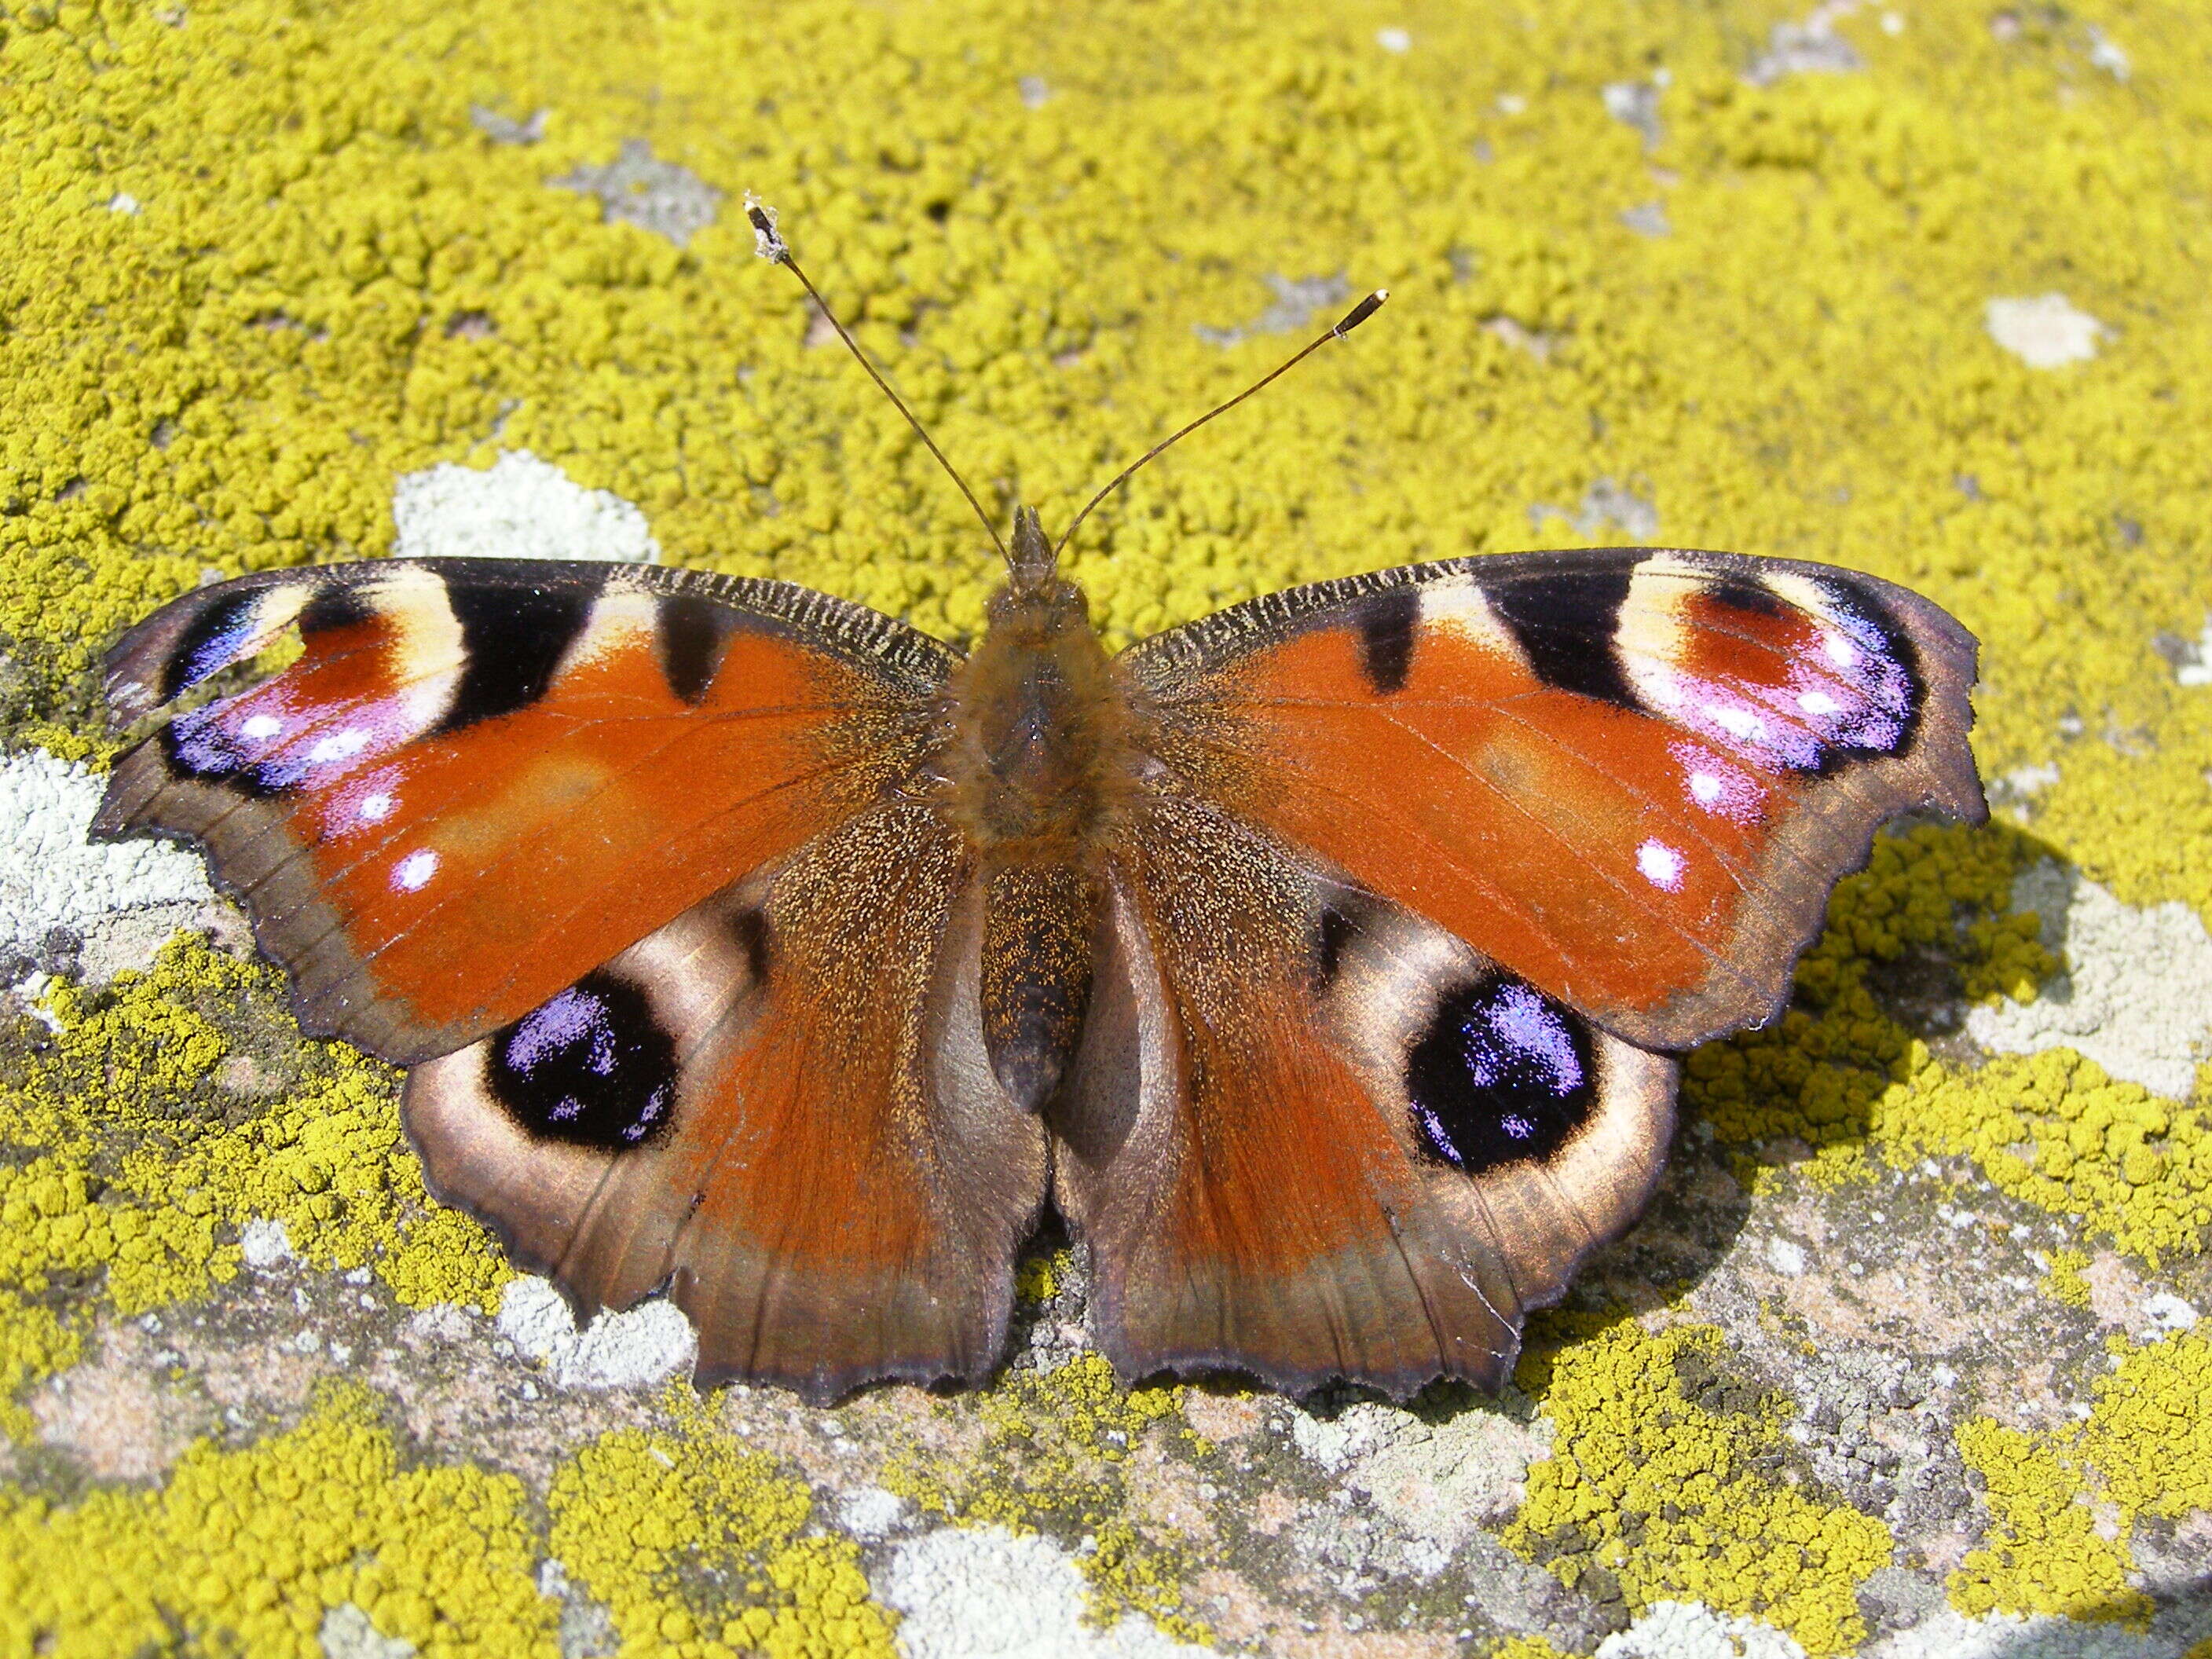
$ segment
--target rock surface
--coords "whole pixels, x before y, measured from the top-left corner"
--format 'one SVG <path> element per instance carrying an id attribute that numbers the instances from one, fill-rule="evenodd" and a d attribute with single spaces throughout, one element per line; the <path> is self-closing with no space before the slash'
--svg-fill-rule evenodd
<path id="1" fill-rule="evenodd" d="M 2192 7 L 1815 6 L 1184 6 L 1167 28 L 1097 5 L 588 9 L 370 0 L 340 16 L 261 0 L 138 8 L 71 2 L 0 12 L 0 1654 L 1024 1656 L 1757 1659 L 2205 1659 L 2212 1645 L 2212 696 L 2195 638 L 2212 612 L 2212 486 L 2191 442 L 2209 369 L 2212 25 Z M 1681 1133 L 1650 1212 L 1543 1316 L 1502 1398 L 1438 1386 L 1403 1406 L 1344 1389 L 1294 1401 L 1223 1380 L 1126 1389 L 1090 1346 L 1082 1254 L 1047 1236 L 1028 1257 L 1005 1371 L 971 1395 L 879 1388 L 823 1409 L 766 1388 L 692 1389 L 693 1333 L 665 1301 L 586 1321 L 422 1189 L 386 1067 L 301 1036 L 239 919 L 181 851 L 83 843 L 106 763 L 98 656 L 155 604 L 223 574 L 383 552 L 649 559 L 804 581 L 969 638 L 994 565 L 960 502 L 728 207 L 757 188 L 803 259 L 989 502 L 1018 496 L 1064 520 L 1115 464 L 1260 373 L 1353 293 L 1388 283 L 1389 309 L 1102 508 L 1070 557 L 1117 641 L 1285 584 L 1427 556 L 1645 537 L 1833 560 L 1916 585 L 1984 640 L 1977 744 L 2000 817 L 1985 830 L 1901 823 L 1838 894 L 1780 1023 L 1687 1056 Z"/>

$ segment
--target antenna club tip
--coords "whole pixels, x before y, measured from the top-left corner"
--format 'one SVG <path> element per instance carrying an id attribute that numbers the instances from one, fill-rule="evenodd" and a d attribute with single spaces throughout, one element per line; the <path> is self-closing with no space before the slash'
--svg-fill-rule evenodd
<path id="1" fill-rule="evenodd" d="M 1389 300 L 1389 289 L 1378 289 L 1367 295 L 1330 332 L 1333 337 L 1341 337 L 1372 316 Z"/>
<path id="2" fill-rule="evenodd" d="M 788 249 L 778 229 L 776 211 L 749 190 L 745 194 L 744 204 L 745 216 L 755 232 L 757 256 L 774 264 L 782 263 L 788 258 Z"/>

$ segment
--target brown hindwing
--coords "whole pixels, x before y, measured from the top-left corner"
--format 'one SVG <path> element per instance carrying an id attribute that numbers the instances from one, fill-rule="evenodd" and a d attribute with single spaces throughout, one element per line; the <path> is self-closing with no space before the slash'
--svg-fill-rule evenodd
<path id="1" fill-rule="evenodd" d="M 1012 1301 L 1013 1255 L 1042 1205 L 1047 1179 L 1042 1131 L 996 1085 L 984 1048 L 978 983 L 982 908 L 957 836 L 922 808 L 886 808 L 839 828 L 773 871 L 706 901 L 520 1019 L 463 1052 L 415 1068 L 407 1085 L 404 1117 L 436 1191 L 497 1225 L 520 1258 L 552 1276 L 585 1306 L 626 1307 L 664 1285 L 699 1329 L 699 1380 L 768 1379 L 823 1401 L 873 1378 L 981 1382 L 999 1362 Z"/>
<path id="2" fill-rule="evenodd" d="M 1404 1397 L 1439 1376 L 1497 1389 L 1510 1372 L 1524 1310 L 1557 1300 L 1578 1261 L 1633 1221 L 1662 1166 L 1672 1121 L 1674 1064 L 1619 1041 L 1416 915 L 1311 866 L 1273 838 L 1198 802 L 1167 802 L 1144 821 L 1116 864 L 1091 1019 L 1070 1084 L 1048 1117 L 1060 1144 L 1055 1198 L 1094 1253 L 1094 1315 L 1103 1348 L 1125 1376 L 1230 1368 L 1296 1391 L 1340 1376 Z"/>

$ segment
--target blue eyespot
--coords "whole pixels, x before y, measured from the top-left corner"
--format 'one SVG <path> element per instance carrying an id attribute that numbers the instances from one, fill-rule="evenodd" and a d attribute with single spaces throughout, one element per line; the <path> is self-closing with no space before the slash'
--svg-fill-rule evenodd
<path id="1" fill-rule="evenodd" d="M 537 1136 L 616 1152 L 644 1144 L 665 1127 L 675 1098 L 677 1070 L 673 1040 L 658 1022 L 641 988 L 604 969 L 588 976 L 493 1036 L 488 1072 L 491 1091 L 522 1127 Z"/>
<path id="2" fill-rule="evenodd" d="M 1416 1137 L 1431 1157 L 1474 1175 L 1516 1161 L 1547 1161 L 1588 1122 L 1597 1103 L 1593 1036 L 1588 1024 L 1569 1009 L 1517 979 L 1497 974 L 1447 996 L 1408 1056 L 1406 1080 Z"/>

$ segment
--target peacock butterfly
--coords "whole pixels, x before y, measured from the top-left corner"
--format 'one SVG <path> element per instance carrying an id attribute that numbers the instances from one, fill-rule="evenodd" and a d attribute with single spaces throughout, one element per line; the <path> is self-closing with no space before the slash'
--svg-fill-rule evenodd
<path id="1" fill-rule="evenodd" d="M 94 830 L 194 841 L 290 978 L 300 1024 L 408 1067 L 404 1118 L 434 1193 L 479 1216 L 581 1304 L 623 1308 L 665 1288 L 698 1328 L 700 1379 L 769 1379 L 823 1401 L 875 1378 L 981 1380 L 1001 1357 L 1018 1250 L 1050 1204 L 1091 1249 L 1096 1340 L 1124 1376 L 1233 1369 L 1295 1391 L 1340 1376 L 1404 1396 L 1438 1376 L 1501 1385 L 1522 1322 L 1646 1204 L 1669 1147 L 1680 1051 L 1776 1014 L 1832 886 L 1899 811 L 1984 812 L 1968 734 L 1975 641 L 1942 609 L 1888 582 L 1818 564 L 1650 548 L 1474 557 L 1388 569 L 1257 598 L 1109 655 L 1032 510 L 1021 509 L 983 638 L 967 657 L 889 617 L 789 584 L 646 566 L 389 560 L 246 576 L 176 599 L 126 635 L 108 659 L 107 695 L 119 722 L 137 720 L 294 631 L 298 659 L 252 686 L 179 714 L 117 763 Z M 769 214 L 751 208 L 764 252 L 796 270 Z"/>

